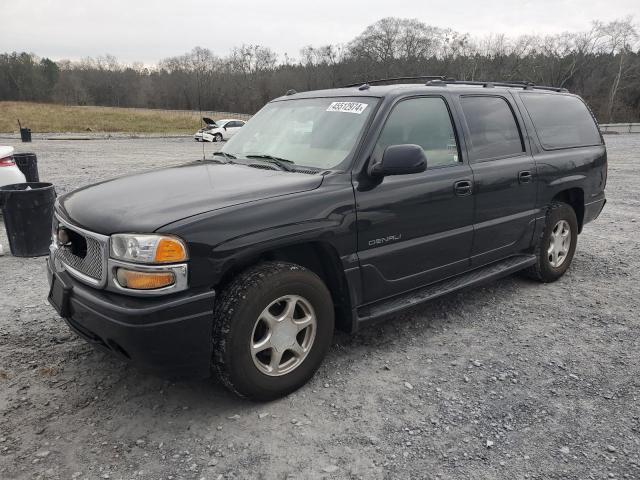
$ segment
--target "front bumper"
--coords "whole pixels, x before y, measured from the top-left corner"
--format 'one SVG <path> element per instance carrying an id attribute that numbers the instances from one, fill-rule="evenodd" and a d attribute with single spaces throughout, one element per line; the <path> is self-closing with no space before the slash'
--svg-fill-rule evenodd
<path id="1" fill-rule="evenodd" d="M 212 320 L 215 291 L 194 292 L 186 291 L 164 297 L 131 297 L 92 288 L 76 280 L 65 271 L 57 271 L 48 260 L 47 265 L 50 292 L 49 301 L 59 312 L 72 330 L 88 342 L 102 350 L 128 361 L 144 370 L 173 375 L 204 377 L 209 375 L 212 349 Z"/>

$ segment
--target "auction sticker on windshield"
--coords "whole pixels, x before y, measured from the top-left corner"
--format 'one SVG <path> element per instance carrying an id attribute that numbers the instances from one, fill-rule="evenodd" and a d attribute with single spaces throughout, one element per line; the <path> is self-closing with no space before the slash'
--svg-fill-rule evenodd
<path id="1" fill-rule="evenodd" d="M 360 114 L 365 110 L 368 104 L 364 103 L 354 102 L 332 102 L 329 106 L 326 111 L 329 112 L 342 112 Z"/>

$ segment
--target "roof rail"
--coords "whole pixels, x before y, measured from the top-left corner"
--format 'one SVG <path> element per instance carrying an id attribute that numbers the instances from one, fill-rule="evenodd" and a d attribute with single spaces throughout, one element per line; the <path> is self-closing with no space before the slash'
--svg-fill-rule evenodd
<path id="1" fill-rule="evenodd" d="M 351 84 L 345 85 L 342 88 L 358 87 L 364 84 L 370 85 L 388 82 L 398 82 L 410 80 L 440 80 L 444 81 L 448 78 L 444 76 L 407 76 L 405 77 L 395 77 L 365 81 L 363 81 Z"/>
<path id="2" fill-rule="evenodd" d="M 543 90 L 559 92 L 567 92 L 567 88 L 548 86 L 542 86 L 536 85 L 532 82 L 522 81 L 497 82 L 491 81 L 475 81 L 455 80 L 451 79 L 446 81 L 447 84 L 474 85 L 482 86 L 485 88 L 501 87 L 516 88 L 521 88 L 525 90 Z"/>
<path id="3" fill-rule="evenodd" d="M 444 76 L 418 76 L 396 77 L 372 80 L 345 85 L 341 88 L 364 87 L 363 90 L 370 85 L 392 82 L 402 82 L 420 80 L 427 80 L 426 86 L 445 86 L 449 84 L 470 85 L 482 86 L 484 88 L 504 87 L 513 88 L 521 88 L 525 90 L 543 90 L 559 92 L 567 92 L 567 88 L 548 86 L 540 86 L 528 81 L 474 81 L 458 80 Z"/>

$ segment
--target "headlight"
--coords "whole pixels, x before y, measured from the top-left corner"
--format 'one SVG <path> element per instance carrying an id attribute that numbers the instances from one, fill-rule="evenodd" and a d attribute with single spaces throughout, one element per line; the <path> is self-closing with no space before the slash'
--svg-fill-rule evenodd
<path id="1" fill-rule="evenodd" d="M 141 263 L 173 263 L 188 260 L 186 244 L 180 239 L 173 236 L 168 236 L 148 234 L 115 234 L 111 236 L 110 247 L 110 256 L 115 259 L 125 261 Z"/>

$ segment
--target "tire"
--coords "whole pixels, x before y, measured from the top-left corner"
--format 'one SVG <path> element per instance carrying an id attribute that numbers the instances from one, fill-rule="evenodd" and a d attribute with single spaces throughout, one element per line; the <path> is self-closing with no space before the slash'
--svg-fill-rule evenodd
<path id="1" fill-rule="evenodd" d="M 334 309 L 330 293 L 321 279 L 314 273 L 298 265 L 282 262 L 265 262 L 250 268 L 233 279 L 216 300 L 214 310 L 212 370 L 227 388 L 240 396 L 260 401 L 266 401 L 284 396 L 298 389 L 312 377 L 321 364 L 330 346 L 334 328 Z M 306 353 L 299 352 L 294 355 L 293 349 L 277 352 L 288 347 L 281 345 L 293 337 L 282 334 L 296 331 L 298 324 L 290 325 L 297 317 L 302 317 L 301 322 L 309 321 L 315 314 L 315 324 L 293 334 L 296 348 L 302 349 L 301 345 L 306 345 Z M 285 312 L 288 305 L 293 305 L 293 315 L 285 322 L 274 317 L 287 319 Z M 269 370 L 271 365 L 279 361 L 273 359 L 274 353 L 283 355 L 277 368 Z M 259 349 L 263 344 L 275 345 L 255 355 L 251 348 Z M 263 319 L 264 315 L 275 320 L 274 327 L 269 327 Z"/>
<path id="2" fill-rule="evenodd" d="M 553 282 L 563 276 L 570 266 L 577 246 L 578 223 L 574 209 L 566 203 L 553 201 L 547 212 L 545 228 L 536 245 L 534 252 L 537 259 L 536 264 L 525 270 L 525 274 L 529 277 L 545 283 Z M 559 230 L 563 221 L 569 230 L 567 237 L 570 243 L 566 252 L 564 255 L 557 254 L 555 263 L 553 254 L 549 252 L 551 248 L 553 237 L 558 235 Z"/>
<path id="3" fill-rule="evenodd" d="M 213 142 L 221 142 L 223 141 L 223 137 L 222 134 L 218 133 L 216 133 L 213 138 Z"/>

